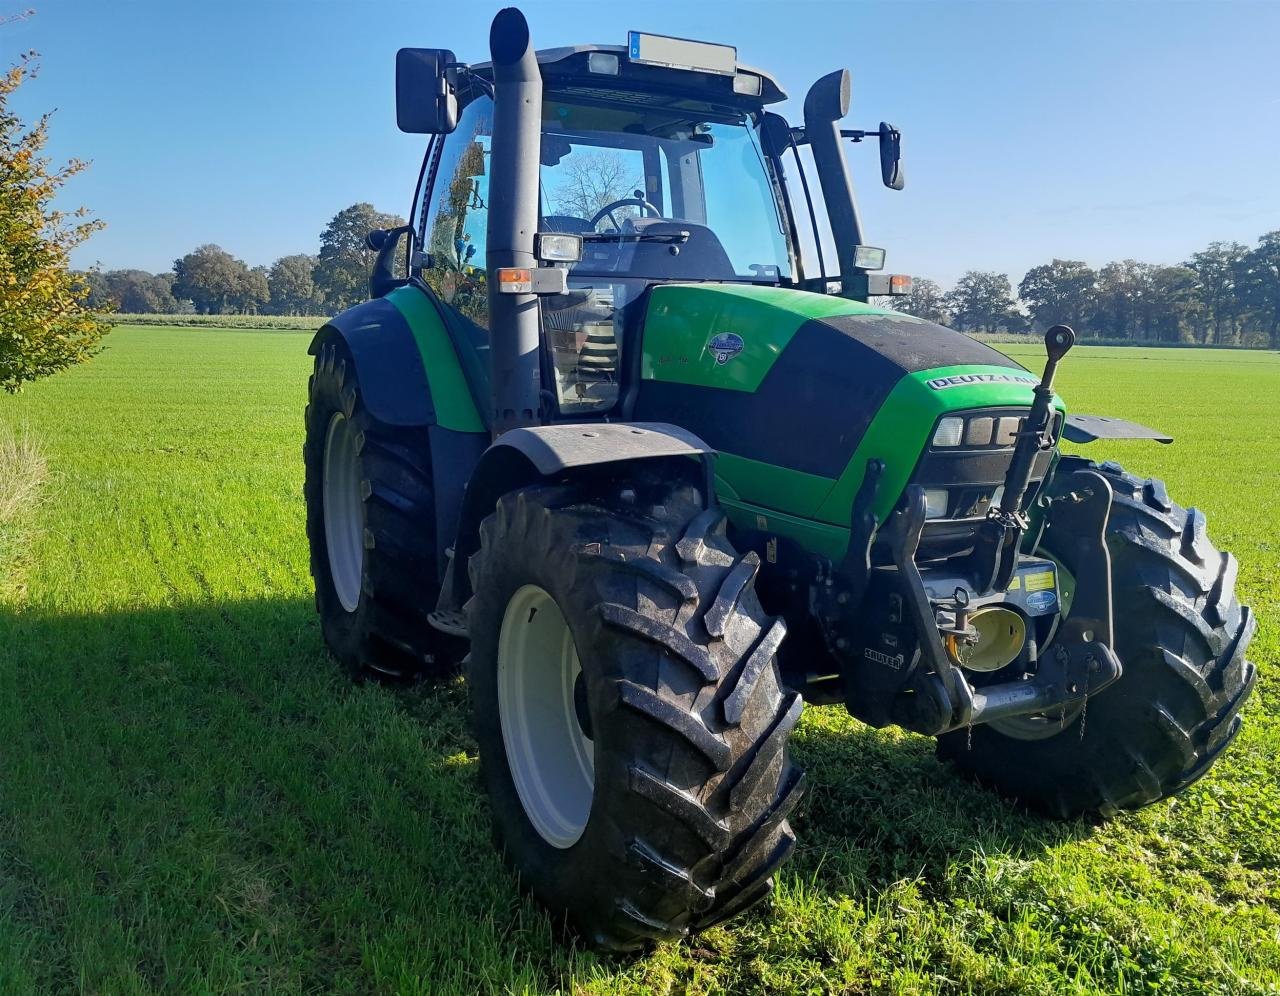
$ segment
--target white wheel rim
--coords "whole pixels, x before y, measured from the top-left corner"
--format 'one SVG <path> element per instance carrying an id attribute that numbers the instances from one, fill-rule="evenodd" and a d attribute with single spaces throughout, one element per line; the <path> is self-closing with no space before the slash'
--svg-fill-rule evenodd
<path id="1" fill-rule="evenodd" d="M 347 612 L 356 612 L 362 588 L 364 549 L 363 539 L 364 529 L 361 467 L 356 447 L 357 430 L 342 412 L 335 412 L 330 421 L 326 435 L 323 463 L 323 511 L 326 545 L 332 583 L 339 601 Z"/>
<path id="2" fill-rule="evenodd" d="M 524 585 L 511 597 L 504 614 L 498 644 L 497 681 L 499 717 L 509 769 L 526 816 L 543 839 L 558 849 L 569 848 L 582 836 L 590 813 L 594 787 L 594 746 L 580 725 L 574 699 L 581 668 L 572 635 L 558 606 L 549 594 L 537 585 Z"/>

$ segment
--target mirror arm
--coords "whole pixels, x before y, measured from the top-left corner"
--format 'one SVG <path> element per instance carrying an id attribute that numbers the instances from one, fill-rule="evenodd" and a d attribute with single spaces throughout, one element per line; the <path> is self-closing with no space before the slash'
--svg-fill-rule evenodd
<path id="1" fill-rule="evenodd" d="M 841 133 L 842 137 L 850 139 L 855 142 L 859 142 L 866 138 L 874 138 L 881 140 L 890 136 L 880 129 L 869 130 L 841 129 Z"/>
<path id="2" fill-rule="evenodd" d="M 399 240 L 404 236 L 408 236 L 407 261 L 411 263 L 415 244 L 415 234 L 412 226 L 404 225 L 392 229 L 376 230 L 367 236 L 365 245 L 377 252 L 369 279 L 369 292 L 371 298 L 379 298 L 406 281 L 395 276 L 392 268 Z"/>
<path id="3" fill-rule="evenodd" d="M 492 99 L 494 95 L 494 90 L 492 82 L 480 76 L 466 63 L 456 62 L 446 64 L 444 68 L 465 76 L 471 82 L 478 86 L 486 95 Z"/>

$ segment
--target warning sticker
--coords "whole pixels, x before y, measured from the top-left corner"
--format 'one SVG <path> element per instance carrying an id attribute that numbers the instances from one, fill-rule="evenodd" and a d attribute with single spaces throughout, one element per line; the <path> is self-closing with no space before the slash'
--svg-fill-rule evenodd
<path id="1" fill-rule="evenodd" d="M 1041 572 L 1024 574 L 1025 579 L 1026 591 L 1031 592 L 1052 589 L 1054 586 L 1054 575 L 1052 571 L 1045 571 Z"/>

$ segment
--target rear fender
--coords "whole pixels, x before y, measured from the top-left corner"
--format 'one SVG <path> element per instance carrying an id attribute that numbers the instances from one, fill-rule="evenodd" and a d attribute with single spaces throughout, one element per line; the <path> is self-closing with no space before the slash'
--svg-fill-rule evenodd
<path id="1" fill-rule="evenodd" d="M 380 422 L 397 426 L 428 426 L 438 421 L 420 351 L 408 323 L 401 312 L 388 299 L 382 298 L 359 304 L 336 316 L 319 329 L 307 352 L 315 356 L 327 342 L 337 339 L 343 343 L 359 374 L 361 392 L 368 411 Z"/>
<path id="2" fill-rule="evenodd" d="M 423 350 L 397 300 L 408 308 L 417 303 L 412 297 L 406 304 L 405 295 L 419 295 L 418 289 L 395 290 L 388 297 L 365 302 L 338 315 L 320 328 L 307 351 L 314 356 L 326 345 L 340 341 L 357 372 L 363 402 L 371 417 L 390 426 L 426 429 L 429 439 L 436 520 L 438 578 L 443 575 L 447 565 L 446 549 L 456 525 L 466 482 L 490 441 L 476 409 L 461 384 L 461 375 L 446 379 L 447 370 L 433 370 L 441 388 L 452 388 L 452 395 L 445 398 L 443 413 L 438 409 L 423 357 Z M 458 361 L 447 347 L 436 351 L 436 359 L 443 364 Z"/>

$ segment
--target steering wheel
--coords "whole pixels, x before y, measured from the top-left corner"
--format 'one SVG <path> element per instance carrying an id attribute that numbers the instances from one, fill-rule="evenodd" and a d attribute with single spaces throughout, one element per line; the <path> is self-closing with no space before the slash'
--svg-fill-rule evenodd
<path id="1" fill-rule="evenodd" d="M 601 220 L 607 216 L 613 225 L 615 230 L 620 232 L 623 228 L 612 212 L 618 208 L 626 206 L 637 206 L 648 216 L 658 218 L 662 217 L 660 209 L 644 198 L 642 192 L 637 189 L 632 197 L 619 199 L 605 205 L 589 220 L 593 231 Z"/>

